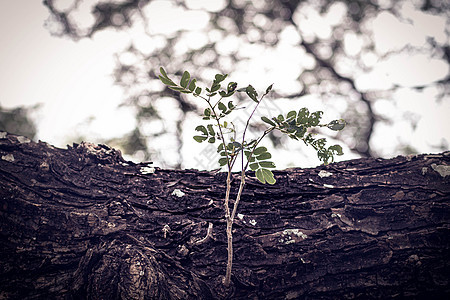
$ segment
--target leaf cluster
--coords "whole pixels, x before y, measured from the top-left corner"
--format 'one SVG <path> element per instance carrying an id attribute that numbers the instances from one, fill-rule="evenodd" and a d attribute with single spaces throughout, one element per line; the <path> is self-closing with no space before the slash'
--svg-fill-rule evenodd
<path id="1" fill-rule="evenodd" d="M 335 131 L 339 131 L 343 129 L 346 124 L 344 120 L 334 120 L 327 124 L 319 124 L 323 114 L 322 110 L 310 113 L 307 108 L 303 108 L 298 111 L 290 111 L 284 116 L 281 114 L 270 119 L 264 116 L 260 119 L 271 126 L 271 130 L 276 129 L 290 137 L 291 139 L 298 140 L 303 140 L 307 145 L 311 145 L 317 152 L 319 159 L 324 162 L 324 164 L 334 161 L 334 155 L 343 155 L 341 146 L 335 145 L 326 148 L 326 138 L 314 139 L 313 133 L 307 133 L 309 128 L 318 127 L 326 127 Z"/>

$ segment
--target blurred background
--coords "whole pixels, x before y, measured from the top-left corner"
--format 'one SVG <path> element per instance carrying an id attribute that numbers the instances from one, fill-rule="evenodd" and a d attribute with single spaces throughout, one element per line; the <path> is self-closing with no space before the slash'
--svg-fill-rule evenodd
<path id="1" fill-rule="evenodd" d="M 399 155 L 449 151 L 450 132 L 449 65 L 450 57 L 449 34 L 449 2 L 437 0 L 350 0 L 346 1 L 314 0 L 49 0 L 40 1 L 20 0 L 0 0 L 0 83 L 0 130 L 23 135 L 61 147 L 80 141 L 104 143 L 121 150 L 125 157 L 136 162 L 153 161 L 156 166 L 167 168 L 215 169 L 218 165 L 214 145 L 196 143 L 192 138 L 195 126 L 206 123 L 199 116 L 205 107 L 201 99 L 179 94 L 166 88 L 158 79 L 159 67 L 163 66 L 171 78 L 179 78 L 184 70 L 188 70 L 201 87 L 209 86 L 216 73 L 230 74 L 226 80 L 237 81 L 241 87 L 251 84 L 261 93 L 273 82 L 273 92 L 267 97 L 250 129 L 252 133 L 265 129 L 258 116 L 273 116 L 306 107 L 311 111 L 323 110 L 325 122 L 341 118 L 347 120 L 347 127 L 342 132 L 320 131 L 330 144 L 342 144 L 345 154 L 338 161 L 361 157 L 393 157 Z M 313 149 L 274 133 L 262 143 L 271 150 L 278 168 L 315 166 L 320 163 Z M 229 118 L 238 125 L 244 124 L 252 101 L 236 98 L 241 108 L 240 113 Z"/>

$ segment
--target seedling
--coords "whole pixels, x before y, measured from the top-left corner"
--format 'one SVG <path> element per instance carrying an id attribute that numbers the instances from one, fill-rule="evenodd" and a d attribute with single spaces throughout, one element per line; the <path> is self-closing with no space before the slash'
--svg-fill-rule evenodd
<path id="1" fill-rule="evenodd" d="M 327 124 L 319 124 L 323 111 L 309 112 L 308 108 L 303 108 L 298 111 L 290 111 L 285 115 L 281 114 L 271 118 L 264 116 L 260 119 L 268 126 L 258 138 L 246 140 L 246 135 L 251 120 L 259 105 L 272 89 L 271 84 L 260 97 L 252 85 L 238 89 L 238 83 L 229 81 L 225 89 L 221 88 L 221 84 L 229 75 L 216 74 L 210 87 L 205 88 L 206 93 L 203 93 L 203 89 L 197 86 L 196 79 L 191 78 L 189 71 L 184 71 L 179 84 L 170 79 L 164 69 L 160 68 L 160 80 L 171 89 L 186 94 L 191 94 L 204 100 L 207 105 L 202 114 L 203 120 L 211 122 L 205 125 L 199 125 L 194 129 L 200 134 L 193 136 L 194 140 L 200 143 L 207 141 L 212 144 L 218 144 L 217 151 L 220 155 L 218 162 L 221 167 L 226 166 L 227 176 L 224 204 L 227 239 L 227 252 L 228 256 L 225 279 L 223 283 L 226 287 L 230 286 L 233 256 L 232 228 L 243 189 L 245 184 L 246 172 L 248 168 L 255 172 L 256 178 L 262 183 L 275 184 L 276 180 L 271 169 L 275 168 L 275 164 L 270 160 L 272 156 L 266 147 L 260 145 L 261 141 L 272 131 L 277 130 L 295 140 L 302 140 L 305 144 L 313 147 L 317 152 L 318 158 L 325 164 L 334 161 L 334 155 L 343 155 L 341 146 L 337 145 L 326 147 L 326 138 L 320 138 L 316 139 L 314 134 L 310 132 L 310 128 L 325 127 L 335 131 L 342 130 L 346 124 L 344 120 L 334 120 Z M 238 136 L 238 132 L 234 124 L 225 120 L 237 107 L 232 100 L 227 100 L 236 93 L 246 93 L 249 98 L 255 102 L 254 107 L 247 120 L 241 136 Z M 231 211 L 230 207 L 230 197 L 232 169 L 240 156 L 241 167 L 240 186 Z"/>

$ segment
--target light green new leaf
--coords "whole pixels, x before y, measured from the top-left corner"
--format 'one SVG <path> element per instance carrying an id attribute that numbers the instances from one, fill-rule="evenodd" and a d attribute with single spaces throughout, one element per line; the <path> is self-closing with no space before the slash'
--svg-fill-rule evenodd
<path id="1" fill-rule="evenodd" d="M 266 169 L 260 169 L 262 172 L 264 178 L 266 182 L 272 185 L 276 183 L 276 181 L 273 174 L 270 170 Z"/>
<path id="2" fill-rule="evenodd" d="M 190 76 L 189 72 L 188 71 L 184 71 L 184 72 L 180 81 L 180 85 L 184 88 L 187 88 L 189 82 Z"/>
<path id="3" fill-rule="evenodd" d="M 258 169 L 255 173 L 255 174 L 257 178 L 261 183 L 265 184 L 266 181 L 263 173 L 262 169 Z"/>

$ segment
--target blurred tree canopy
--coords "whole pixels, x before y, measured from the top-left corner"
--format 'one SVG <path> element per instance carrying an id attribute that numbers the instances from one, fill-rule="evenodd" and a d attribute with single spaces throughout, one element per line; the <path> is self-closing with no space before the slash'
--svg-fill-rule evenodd
<path id="1" fill-rule="evenodd" d="M 347 128 L 333 137 L 344 143 L 355 153 L 363 157 L 378 156 L 382 146 L 371 143 L 378 124 L 397 122 L 398 115 L 393 116 L 375 108 L 379 100 L 392 100 L 397 93 L 406 89 L 418 92 L 430 87 L 436 88 L 436 102 L 449 94 L 449 73 L 438 76 L 431 82 L 404 83 L 380 78 L 383 86 L 369 85 L 371 76 L 377 76 L 376 67 L 402 54 L 421 55 L 449 63 L 450 57 L 448 19 L 449 1 L 412 0 L 349 0 L 345 1 L 317 0 L 204 0 L 145 0 L 71 1 L 43 0 L 50 13 L 46 25 L 52 34 L 77 40 L 90 37 L 105 29 L 128 30 L 133 37 L 131 44 L 121 53 L 116 53 L 116 66 L 113 72 L 116 84 L 122 86 L 127 96 L 123 103 L 136 108 L 137 127 L 126 139 L 130 144 L 126 147 L 128 154 L 143 150 L 147 157 L 163 152 L 164 148 L 156 142 L 164 136 L 173 140 L 179 154 L 183 145 L 183 125 L 192 112 L 201 111 L 194 100 L 164 88 L 157 78 L 159 66 L 164 66 L 169 73 L 180 75 L 187 69 L 201 82 L 208 84 L 215 73 L 233 73 L 232 80 L 248 84 L 257 75 L 266 74 L 266 78 L 260 81 L 261 88 L 275 81 L 273 101 L 291 99 L 293 108 L 301 107 L 303 99 L 315 99 L 324 103 L 328 109 L 348 122 Z M 375 43 L 378 33 L 373 22 L 386 22 L 386 26 L 398 21 L 408 34 L 424 25 L 412 17 L 418 14 L 430 18 L 441 16 L 444 20 L 444 37 L 423 27 L 425 39 L 414 43 L 397 41 L 395 36 L 383 38 L 390 46 Z M 169 125 L 163 115 L 166 104 L 178 119 Z M 411 146 L 400 141 L 396 147 L 397 152 L 415 152 Z M 181 14 L 162 18 L 156 12 L 166 8 Z M 399 117 L 407 120 L 413 129 L 417 121 L 414 116 L 405 114 Z M 179 156 L 178 161 L 165 164 L 171 167 L 182 167 L 183 158 Z M 271 136 L 274 146 L 285 143 L 278 136 Z M 182 13 L 191 15 L 191 21 L 183 21 Z M 161 105 L 161 97 L 172 98 L 166 101 Z M 395 103 L 390 106 L 395 110 Z"/>
<path id="2" fill-rule="evenodd" d="M 5 131 L 13 134 L 22 135 L 27 137 L 31 139 L 35 138 L 37 132 L 35 123 L 31 117 L 30 114 L 34 112 L 39 108 L 39 104 L 31 107 L 25 107 L 21 106 L 10 109 L 2 108 L 0 105 L 0 131 Z"/>

